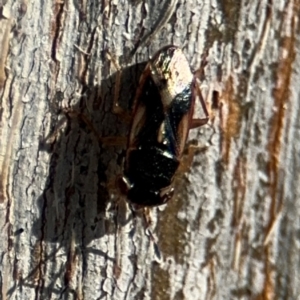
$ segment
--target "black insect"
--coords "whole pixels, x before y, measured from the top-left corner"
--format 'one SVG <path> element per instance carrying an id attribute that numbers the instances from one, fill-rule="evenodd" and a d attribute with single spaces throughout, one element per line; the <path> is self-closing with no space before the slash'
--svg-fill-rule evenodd
<path id="1" fill-rule="evenodd" d="M 164 204 L 172 198 L 174 191 L 172 184 L 175 174 L 179 166 L 188 135 L 189 129 L 201 126 L 208 122 L 208 112 L 202 96 L 196 76 L 192 73 L 188 62 L 181 49 L 175 46 L 166 46 L 157 52 L 147 65 L 140 79 L 140 83 L 135 96 L 131 129 L 129 135 L 123 176 L 119 180 L 119 186 L 122 192 L 127 195 L 128 202 L 137 206 L 155 206 Z M 195 101 L 200 101 L 205 118 L 193 119 Z"/>

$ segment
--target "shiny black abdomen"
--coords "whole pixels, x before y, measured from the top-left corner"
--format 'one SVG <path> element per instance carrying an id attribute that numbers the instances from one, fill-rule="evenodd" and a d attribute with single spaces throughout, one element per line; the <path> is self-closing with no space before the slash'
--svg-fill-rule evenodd
<path id="1" fill-rule="evenodd" d="M 173 177 L 178 167 L 179 163 L 176 157 L 170 156 L 168 152 L 158 147 L 145 147 L 130 152 L 128 162 L 129 167 L 125 175 L 134 186 L 129 191 L 127 196 L 130 202 L 140 205 L 147 206 L 153 206 L 163 204 L 161 195 L 160 194 L 160 190 L 169 186 L 172 182 Z"/>

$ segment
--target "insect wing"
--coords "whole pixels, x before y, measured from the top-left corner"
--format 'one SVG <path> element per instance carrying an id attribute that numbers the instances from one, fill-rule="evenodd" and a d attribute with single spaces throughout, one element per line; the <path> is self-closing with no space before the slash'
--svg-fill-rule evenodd
<path id="1" fill-rule="evenodd" d="M 134 111 L 128 142 L 128 149 L 133 149 L 138 147 L 141 145 L 147 145 L 154 146 L 157 142 L 157 138 L 159 129 L 162 122 L 164 118 L 164 114 L 160 96 L 159 91 L 157 87 L 151 77 L 150 72 L 149 65 L 147 65 L 146 68 L 141 77 L 140 83 L 135 97 L 134 104 L 133 113 Z"/>

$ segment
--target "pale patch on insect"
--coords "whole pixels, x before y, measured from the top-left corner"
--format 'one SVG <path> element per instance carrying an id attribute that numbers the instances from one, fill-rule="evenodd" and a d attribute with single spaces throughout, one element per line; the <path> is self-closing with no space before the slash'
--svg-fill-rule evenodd
<path id="1" fill-rule="evenodd" d="M 165 126 L 165 122 L 162 122 L 162 123 L 158 132 L 158 137 L 157 139 L 158 143 L 166 144 L 168 142 L 165 139 L 166 133 Z"/>
<path id="2" fill-rule="evenodd" d="M 162 53 L 150 63 L 151 76 L 153 80 L 157 86 L 160 90 L 162 101 L 165 108 L 169 106 L 173 101 L 175 96 L 183 92 L 184 89 L 191 84 L 194 76 L 191 71 L 189 64 L 186 58 L 181 49 L 175 49 L 172 57 L 166 58 L 165 53 Z"/>

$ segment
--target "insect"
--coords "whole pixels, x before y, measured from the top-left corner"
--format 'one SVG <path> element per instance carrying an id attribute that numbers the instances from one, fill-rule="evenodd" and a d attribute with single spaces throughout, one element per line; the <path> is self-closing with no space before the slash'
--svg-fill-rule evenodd
<path id="1" fill-rule="evenodd" d="M 172 198 L 174 191 L 172 184 L 176 173 L 178 169 L 187 138 L 190 129 L 205 125 L 208 121 L 208 114 L 206 106 L 202 97 L 198 81 L 191 71 L 189 64 L 181 49 L 172 45 L 161 48 L 148 63 L 143 71 L 133 104 L 133 117 L 129 134 L 123 175 L 118 180 L 118 184 L 122 193 L 126 195 L 129 202 L 136 207 L 158 206 L 166 203 Z M 194 111 L 196 101 L 200 101 L 204 115 L 203 118 L 193 119 Z"/>

